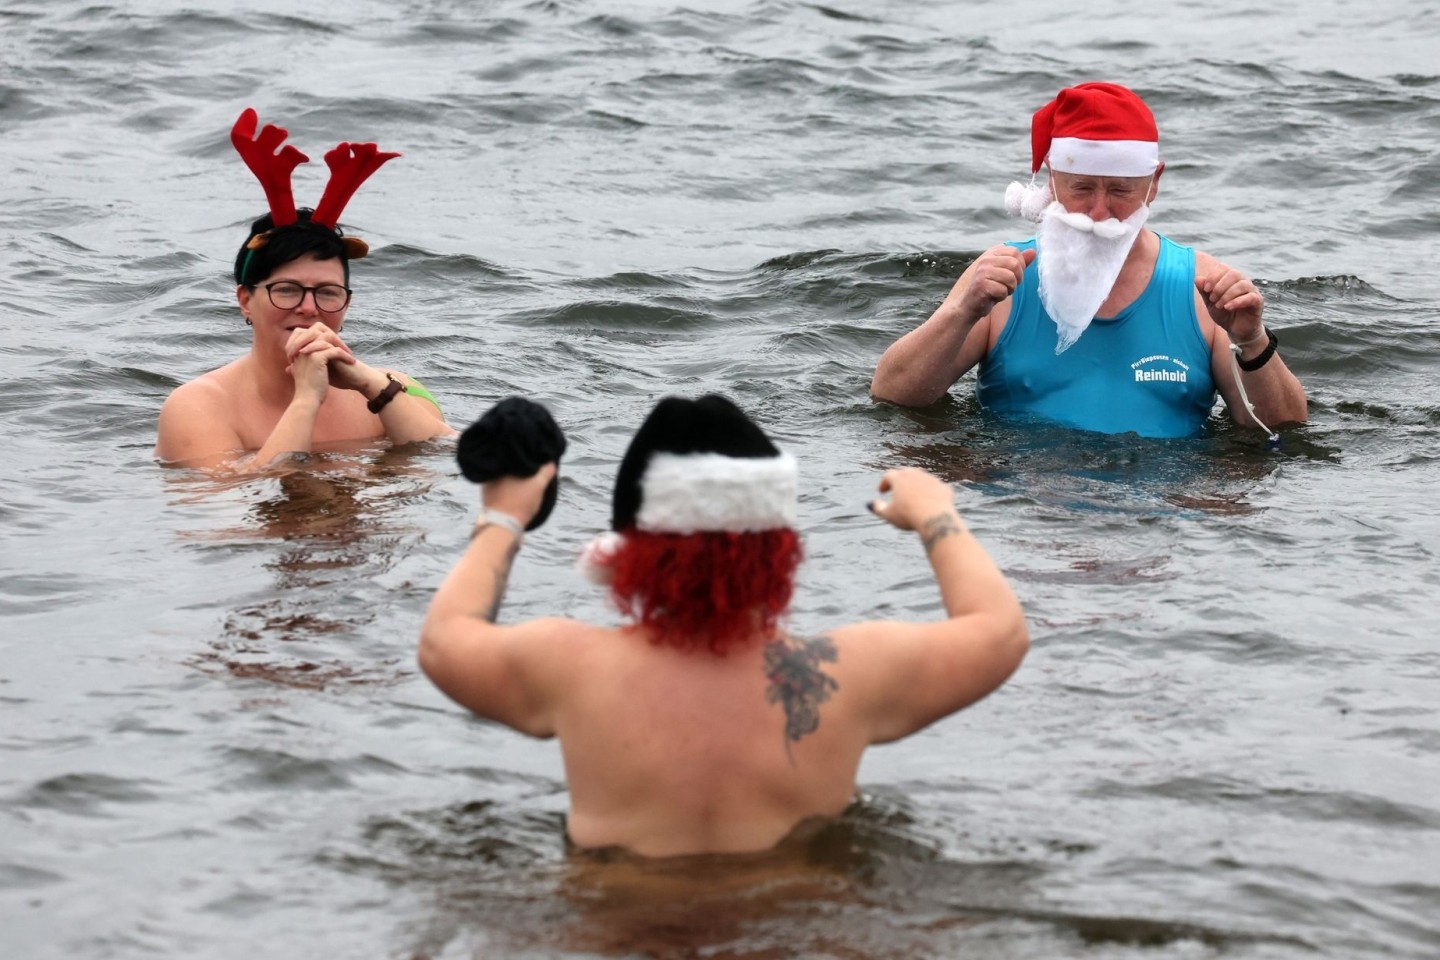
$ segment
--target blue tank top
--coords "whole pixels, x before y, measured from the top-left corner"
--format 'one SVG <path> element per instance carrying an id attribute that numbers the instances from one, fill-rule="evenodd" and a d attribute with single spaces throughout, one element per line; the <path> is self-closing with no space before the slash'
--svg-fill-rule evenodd
<path id="1" fill-rule="evenodd" d="M 1029 415 L 1104 434 L 1133 432 L 1148 437 L 1183 437 L 1198 434 L 1214 406 L 1216 390 L 1210 371 L 1210 348 L 1201 334 L 1195 307 L 1194 250 L 1160 237 L 1160 250 L 1152 278 L 1139 297 L 1113 319 L 1095 318 L 1074 346 L 1056 356 L 1057 328 L 1042 306 L 1038 293 L 1038 268 L 1027 269 L 1013 297 L 1009 317 L 993 349 L 981 363 L 976 396 L 983 407 L 1003 415 Z M 1013 244 L 1018 250 L 1034 247 L 1034 239 Z"/>

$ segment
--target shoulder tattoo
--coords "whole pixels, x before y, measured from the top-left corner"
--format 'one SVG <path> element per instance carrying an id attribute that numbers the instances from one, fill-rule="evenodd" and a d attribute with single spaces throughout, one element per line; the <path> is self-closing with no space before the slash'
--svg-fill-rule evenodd
<path id="1" fill-rule="evenodd" d="M 764 665 L 769 683 L 765 700 L 770 704 L 780 703 L 786 715 L 785 742 L 787 755 L 792 744 L 819 728 L 819 708 L 838 688 L 837 682 L 822 670 L 821 663 L 837 663 L 838 654 L 832 640 L 824 635 L 813 639 L 793 638 L 772 643 L 764 648 Z"/>

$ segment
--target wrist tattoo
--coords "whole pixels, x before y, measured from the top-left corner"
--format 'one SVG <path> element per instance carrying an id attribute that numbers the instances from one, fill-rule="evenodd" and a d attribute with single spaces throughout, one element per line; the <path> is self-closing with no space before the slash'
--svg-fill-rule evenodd
<path id="1" fill-rule="evenodd" d="M 956 516 L 950 513 L 943 513 L 935 516 L 923 523 L 920 528 L 920 533 L 924 549 L 928 555 L 936 543 L 949 536 L 962 534 L 962 528 Z"/>

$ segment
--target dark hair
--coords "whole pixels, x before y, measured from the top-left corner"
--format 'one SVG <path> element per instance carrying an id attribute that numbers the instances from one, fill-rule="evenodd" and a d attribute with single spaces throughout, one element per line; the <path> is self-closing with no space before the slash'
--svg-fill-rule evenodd
<path id="1" fill-rule="evenodd" d="M 281 266 L 308 254 L 319 260 L 327 260 L 338 257 L 341 261 L 345 285 L 349 286 L 349 267 L 341 232 L 310 220 L 312 210 L 304 208 L 297 211 L 297 222 L 278 228 L 274 227 L 272 217 L 268 213 L 254 221 L 235 258 L 234 275 L 237 284 L 253 288 Z M 269 232 L 264 244 L 257 249 L 251 250 L 248 245 L 251 238 Z"/>

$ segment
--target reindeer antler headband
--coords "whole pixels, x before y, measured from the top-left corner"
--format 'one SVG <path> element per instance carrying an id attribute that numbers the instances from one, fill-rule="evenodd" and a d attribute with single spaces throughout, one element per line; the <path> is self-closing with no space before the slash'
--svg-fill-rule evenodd
<path id="1" fill-rule="evenodd" d="M 299 220 L 291 185 L 294 168 L 310 159 L 293 145 L 284 144 L 289 131 L 268 123 L 256 133 L 260 118 L 253 108 L 247 108 L 238 118 L 231 132 L 232 144 L 263 187 L 274 227 L 284 227 Z M 379 152 L 377 144 L 341 142 L 323 156 L 332 173 L 319 203 L 310 216 L 310 221 L 334 230 L 345 207 L 361 185 L 388 160 L 401 156 L 399 152 Z M 360 259 L 368 254 L 368 245 L 359 237 L 343 237 L 346 259 Z M 270 231 L 251 236 L 246 246 L 252 253 L 268 242 Z M 241 271 L 242 278 L 248 268 L 248 254 L 246 268 Z"/>

